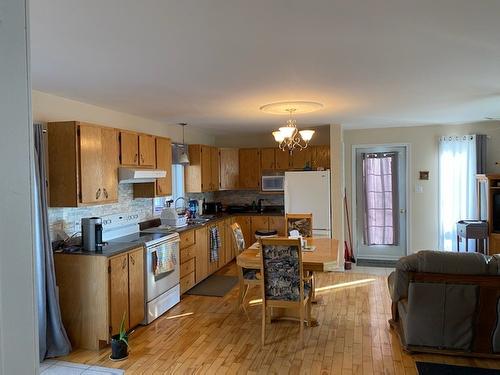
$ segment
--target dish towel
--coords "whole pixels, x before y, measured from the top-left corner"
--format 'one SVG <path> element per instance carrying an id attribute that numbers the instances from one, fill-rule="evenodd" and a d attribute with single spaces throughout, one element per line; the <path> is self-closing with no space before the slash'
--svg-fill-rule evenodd
<path id="1" fill-rule="evenodd" d="M 218 228 L 215 226 L 210 228 L 210 262 L 217 262 L 219 258 L 220 238 Z"/>
<path id="2" fill-rule="evenodd" d="M 166 273 L 174 270 L 176 263 L 175 255 L 171 248 L 163 246 L 152 252 L 152 257 L 153 275 L 157 276 L 163 273 Z"/>

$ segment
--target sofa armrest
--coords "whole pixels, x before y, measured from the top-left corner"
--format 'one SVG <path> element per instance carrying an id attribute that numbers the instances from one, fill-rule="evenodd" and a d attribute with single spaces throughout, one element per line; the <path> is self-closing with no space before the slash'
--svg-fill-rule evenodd
<path id="1" fill-rule="evenodd" d="M 409 276 L 408 272 L 397 269 L 391 273 L 388 278 L 388 286 L 390 295 L 392 302 L 396 303 L 402 299 L 407 298 L 408 294 Z"/>

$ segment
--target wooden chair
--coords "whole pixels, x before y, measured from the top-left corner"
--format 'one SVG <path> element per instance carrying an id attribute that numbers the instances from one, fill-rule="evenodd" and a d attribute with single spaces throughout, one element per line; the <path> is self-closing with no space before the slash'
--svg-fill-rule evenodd
<path id="1" fill-rule="evenodd" d="M 259 241 L 261 245 L 262 284 L 262 345 L 265 345 L 265 333 L 266 315 L 268 308 L 295 308 L 299 310 L 300 337 L 302 348 L 304 344 L 303 333 L 304 320 L 307 315 L 308 326 L 311 324 L 311 277 L 304 277 L 303 273 L 302 252 L 300 239 L 276 238 L 264 238 Z"/>
<path id="2" fill-rule="evenodd" d="M 243 267 L 238 267 L 239 287 L 239 295 L 238 306 L 247 314 L 246 307 L 244 301 L 247 294 L 250 286 L 255 285 L 261 285 L 261 275 L 260 270 L 241 268 Z M 245 240 L 240 225 L 237 223 L 233 223 L 231 226 L 234 242 L 236 249 L 237 254 L 241 253 L 242 251 L 246 249 Z"/>
<path id="3" fill-rule="evenodd" d="M 313 237 L 313 230 L 312 213 L 308 213 L 292 214 L 290 213 L 285 215 L 285 228 L 286 234 L 288 237 L 291 230 L 298 230 L 300 234 L 304 237 Z"/>

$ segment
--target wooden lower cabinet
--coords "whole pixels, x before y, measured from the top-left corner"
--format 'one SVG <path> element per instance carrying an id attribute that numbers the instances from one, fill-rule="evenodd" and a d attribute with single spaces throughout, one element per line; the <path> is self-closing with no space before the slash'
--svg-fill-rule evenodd
<path id="1" fill-rule="evenodd" d="M 209 275 L 208 268 L 209 257 L 208 238 L 208 232 L 207 227 L 203 227 L 195 230 L 195 237 L 196 241 L 195 252 L 195 269 L 196 283 L 198 283 L 204 279 Z"/>
<path id="2" fill-rule="evenodd" d="M 192 272 L 180 278 L 180 293 L 183 294 L 193 287 L 196 283 L 195 276 L 195 272 Z"/>
<path id="3" fill-rule="evenodd" d="M 269 216 L 260 215 L 258 216 L 252 216 L 251 219 L 251 231 L 253 235 L 258 230 L 269 230 Z M 248 246 L 251 244 L 249 242 Z"/>
<path id="4" fill-rule="evenodd" d="M 286 235 L 285 230 L 285 220 L 284 216 L 269 216 L 269 230 L 277 230 L 278 234 L 278 236 L 284 236 Z"/>
<path id="5" fill-rule="evenodd" d="M 125 324 L 128 329 L 132 328 L 144 320 L 144 249 L 140 247 L 109 258 L 99 255 L 55 254 L 54 259 L 57 283 L 59 288 L 59 298 L 62 320 L 74 349 L 80 348 L 94 350 L 98 350 L 108 345 L 111 335 L 117 333 L 124 313 L 126 315 Z"/>
<path id="6" fill-rule="evenodd" d="M 128 254 L 123 254 L 118 256 L 114 257 L 109 260 L 109 285 L 110 293 L 109 297 L 111 334 L 113 335 L 118 333 L 122 319 L 125 313 L 125 328 L 128 330 L 130 326 L 129 321 L 129 289 L 128 260 Z M 143 302 L 143 310 L 144 308 L 144 300 Z"/>

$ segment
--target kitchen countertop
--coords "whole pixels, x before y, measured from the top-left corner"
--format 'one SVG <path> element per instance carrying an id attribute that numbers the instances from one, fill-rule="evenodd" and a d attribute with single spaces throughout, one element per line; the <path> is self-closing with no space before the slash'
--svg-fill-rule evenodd
<path id="1" fill-rule="evenodd" d="M 142 247 L 142 243 L 135 243 L 132 242 L 128 243 L 109 243 L 103 247 L 102 251 L 86 251 L 82 249 L 80 245 L 73 245 L 63 249 L 55 250 L 54 253 L 57 254 L 83 255 L 90 256 L 102 256 L 109 257 L 123 253 L 131 250 L 137 248 Z"/>
<path id="2" fill-rule="evenodd" d="M 84 255 L 93 256 L 101 256 L 110 257 L 142 246 L 142 242 L 120 242 L 120 238 L 109 241 L 107 245 L 103 246 L 102 251 L 84 251 L 79 244 L 79 239 L 77 238 L 69 246 L 62 249 L 54 250 L 54 253 L 59 254 Z M 233 216 L 284 216 L 284 213 L 280 212 L 264 212 L 260 213 L 256 211 L 247 211 L 249 212 L 233 213 L 223 213 L 212 215 L 214 217 L 203 223 L 188 224 L 187 226 L 176 228 L 172 228 L 172 232 L 182 233 L 183 232 L 193 230 Z M 140 230 L 143 231 L 147 229 L 157 227 L 161 224 L 160 219 L 154 219 L 141 223 L 140 224 Z"/>

